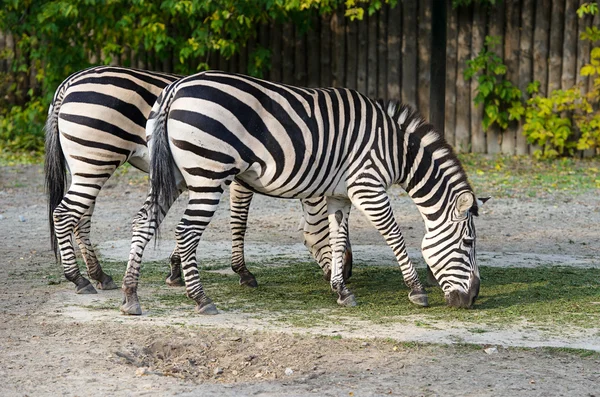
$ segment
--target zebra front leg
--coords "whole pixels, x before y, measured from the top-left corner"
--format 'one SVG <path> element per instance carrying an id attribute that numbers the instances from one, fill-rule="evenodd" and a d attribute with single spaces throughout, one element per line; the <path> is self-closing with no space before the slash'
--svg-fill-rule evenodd
<path id="1" fill-rule="evenodd" d="M 301 201 L 303 212 L 300 228 L 303 232 L 304 244 L 309 250 L 314 258 L 322 269 L 324 279 L 329 282 L 331 278 L 331 267 L 332 253 L 329 236 L 329 222 L 327 208 L 327 202 L 325 197 L 302 199 Z M 346 247 L 343 259 L 343 277 L 346 282 L 352 275 L 352 251 L 349 236 L 347 236 L 346 243 Z"/>
<path id="2" fill-rule="evenodd" d="M 393 250 L 402 272 L 404 281 L 410 290 L 408 295 L 411 302 L 419 306 L 428 307 L 428 302 L 427 294 L 419 280 L 418 275 L 407 253 L 403 237 L 397 223 L 394 218 L 392 209 L 387 194 L 384 189 L 370 191 L 366 192 L 363 186 L 355 195 L 351 190 L 350 196 L 354 205 L 365 214 L 371 223 L 382 235 L 389 246 Z"/>
<path id="3" fill-rule="evenodd" d="M 165 281 L 167 285 L 174 287 L 180 286 L 184 286 L 185 284 L 182 277 L 181 270 L 181 258 L 176 247 L 169 258 L 170 260 L 170 272 Z"/>
<path id="4" fill-rule="evenodd" d="M 75 236 L 87 268 L 89 277 L 97 282 L 96 288 L 103 290 L 117 289 L 118 287 L 114 282 L 111 276 L 107 275 L 102 269 L 97 258 L 89 238 L 91 226 L 91 218 L 95 207 L 95 203 L 92 203 L 89 209 L 81 219 L 75 229 Z"/>
<path id="5" fill-rule="evenodd" d="M 253 198 L 253 192 L 235 182 L 230 185 L 230 210 L 231 214 L 230 221 L 232 236 L 232 251 L 231 264 L 232 270 L 240 276 L 240 285 L 254 288 L 258 286 L 255 276 L 248 270 L 245 263 L 244 248 L 244 241 L 247 224 L 248 214 L 252 198 Z"/>
<path id="6" fill-rule="evenodd" d="M 198 313 L 206 315 L 213 315 L 218 313 L 216 307 L 208 296 L 204 292 L 203 287 L 200 281 L 196 256 L 196 252 L 199 242 L 204 231 L 209 224 L 218 206 L 222 192 L 223 191 L 219 188 L 211 192 L 195 192 L 190 190 L 188 205 L 186 210 L 181 220 L 176 229 L 176 233 L 177 249 L 181 256 L 182 264 L 182 270 L 185 280 L 187 296 L 196 302 Z"/>
<path id="7" fill-rule="evenodd" d="M 348 217 L 351 205 L 351 201 L 346 198 L 327 197 L 327 208 L 329 223 L 329 240 L 332 251 L 332 260 L 330 284 L 333 291 L 338 293 L 337 303 L 343 306 L 356 306 L 356 301 L 354 296 L 346 287 L 343 275 L 343 259 L 346 249 L 346 244 L 348 233 Z"/>

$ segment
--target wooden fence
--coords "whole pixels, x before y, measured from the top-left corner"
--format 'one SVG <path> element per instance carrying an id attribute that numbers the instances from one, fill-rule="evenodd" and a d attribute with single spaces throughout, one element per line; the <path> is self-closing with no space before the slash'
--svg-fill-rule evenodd
<path id="1" fill-rule="evenodd" d="M 446 98 L 444 131 L 448 141 L 460 152 L 526 154 L 531 151 L 516 121 L 505 132 L 493 127 L 485 133 L 481 125 L 483 109 L 472 104 L 478 83 L 464 79 L 466 61 L 476 56 L 483 48 L 485 35 L 500 36 L 502 45 L 495 49 L 508 67 L 507 77 L 523 91 L 530 82 L 539 80 L 543 94 L 557 88 L 569 88 L 575 84 L 590 85 L 589 79 L 581 77 L 577 71 L 589 60 L 590 44 L 577 39 L 590 23 L 589 18 L 581 21 L 574 12 L 584 0 L 502 0 L 492 7 L 483 6 L 476 2 L 471 6 L 452 9 L 449 0 L 403 0 L 394 8 L 387 7 L 361 21 L 349 21 L 341 11 L 326 17 L 313 17 L 311 30 L 303 34 L 291 24 L 263 26 L 259 28 L 255 39 L 247 43 L 240 53 L 229 59 L 212 55 L 208 62 L 212 68 L 244 73 L 248 71 L 248 56 L 258 44 L 271 50 L 271 69 L 263 76 L 273 81 L 312 87 L 335 86 L 354 88 L 373 98 L 398 99 L 417 107 L 424 115 L 429 115 L 430 58 L 444 55 L 431 53 L 431 10 L 439 1 L 447 1 L 448 12 L 446 66 Z M 130 52 L 116 62 L 154 70 L 172 71 L 175 58 L 162 60 L 151 54 Z M 592 23 L 600 27 L 600 21 L 597 15 Z"/>

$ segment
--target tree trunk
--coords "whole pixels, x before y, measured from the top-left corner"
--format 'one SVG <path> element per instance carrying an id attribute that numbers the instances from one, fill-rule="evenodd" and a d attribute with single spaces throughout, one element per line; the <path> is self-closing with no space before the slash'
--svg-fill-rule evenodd
<path id="1" fill-rule="evenodd" d="M 552 3 L 552 9 L 550 31 L 550 43 L 549 58 L 550 62 L 548 76 L 548 93 L 561 88 L 563 39 L 564 34 L 565 5 L 564 0 L 554 0 Z"/>
<path id="2" fill-rule="evenodd" d="M 527 94 L 526 90 L 529 83 L 533 81 L 533 60 L 532 56 L 534 31 L 533 26 L 535 0 L 524 0 L 522 5 L 521 20 L 519 67 L 518 86 L 526 98 Z M 529 154 L 529 149 L 528 144 L 522 130 L 522 126 L 524 122 L 523 117 L 519 122 L 519 127 L 517 131 L 516 142 L 516 154 L 520 155 Z"/>
<path id="3" fill-rule="evenodd" d="M 388 62 L 387 67 L 387 98 L 391 100 L 401 100 L 401 86 L 400 88 L 402 68 L 401 53 L 402 11 L 400 4 L 398 4 L 389 10 L 387 28 L 388 26 L 387 47 Z"/>
<path id="4" fill-rule="evenodd" d="M 411 0 L 402 2 L 403 12 L 402 59 L 402 101 L 416 108 L 417 106 L 417 95 L 416 86 L 418 81 L 417 26 L 418 15 L 417 2 Z"/>
<path id="5" fill-rule="evenodd" d="M 335 87 L 343 87 L 345 84 L 345 60 L 346 56 L 345 35 L 345 21 L 343 12 L 338 10 L 331 18 L 331 30 L 333 33 L 333 54 L 332 58 L 334 75 L 333 73 L 332 85 Z"/>
<path id="6" fill-rule="evenodd" d="M 448 0 L 447 8 L 448 12 L 447 35 L 446 62 L 446 96 L 445 115 L 444 132 L 446 141 L 454 147 L 455 145 L 456 112 L 456 91 L 457 69 L 457 52 L 458 26 L 458 10 L 451 7 L 451 0 Z"/>
<path id="7" fill-rule="evenodd" d="M 430 94 L 431 50 L 431 0 L 421 1 L 418 2 L 419 6 L 418 33 L 418 60 L 417 64 L 418 76 L 417 105 L 420 112 L 425 117 L 429 118 L 430 108 Z"/>
<path id="8" fill-rule="evenodd" d="M 471 96 L 470 106 L 471 112 L 471 151 L 474 153 L 486 153 L 487 148 L 485 132 L 482 125 L 483 113 L 483 105 L 475 105 L 473 100 L 477 94 L 478 84 L 477 78 L 475 77 L 470 80 Z M 484 42 L 486 26 L 486 8 L 475 2 L 473 14 L 473 20 L 471 42 L 471 49 L 472 53 L 471 57 L 477 56 L 484 48 Z"/>
<path id="9" fill-rule="evenodd" d="M 466 67 L 466 61 L 471 58 L 470 48 L 471 44 L 472 26 L 472 16 L 473 6 L 459 8 L 458 14 L 458 43 L 457 58 L 456 99 L 458 106 L 456 117 L 455 146 L 458 152 L 468 152 L 470 148 L 470 126 L 471 114 L 470 109 L 471 105 L 470 85 L 464 76 L 464 71 Z"/>
<path id="10" fill-rule="evenodd" d="M 519 54 L 519 43 L 520 33 L 519 29 L 520 21 L 520 2 L 516 1 L 506 1 L 506 27 L 504 47 L 504 57 L 507 68 L 506 79 L 516 85 L 518 84 Z M 516 137 L 518 125 L 513 121 L 509 121 L 507 129 L 502 133 L 503 137 L 502 142 L 502 153 L 514 155 L 516 148 Z"/>
<path id="11" fill-rule="evenodd" d="M 388 99 L 387 94 L 387 64 L 388 60 L 387 47 L 387 18 L 389 9 L 388 5 L 383 5 L 381 10 L 376 14 L 378 19 L 377 55 L 378 62 L 377 66 L 378 68 L 377 72 L 378 76 L 377 81 L 377 97 L 386 100 Z"/>

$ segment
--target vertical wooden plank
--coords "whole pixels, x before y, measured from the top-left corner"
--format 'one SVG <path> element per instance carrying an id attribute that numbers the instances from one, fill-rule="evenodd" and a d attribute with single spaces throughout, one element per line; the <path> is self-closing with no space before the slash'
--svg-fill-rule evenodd
<path id="1" fill-rule="evenodd" d="M 417 97 L 417 106 L 421 114 L 425 117 L 429 119 L 430 106 L 429 106 L 431 59 L 431 0 L 421 1 L 418 2 L 418 31 L 417 43 L 418 47 L 417 52 L 417 64 L 418 86 L 416 91 Z"/>
<path id="2" fill-rule="evenodd" d="M 367 78 L 368 56 L 368 17 L 366 14 L 362 20 L 357 22 L 357 43 L 358 41 L 357 50 L 357 90 L 367 96 Z"/>
<path id="3" fill-rule="evenodd" d="M 345 72 L 346 76 L 345 87 L 353 89 L 356 89 L 357 85 L 358 50 L 358 30 L 357 21 L 349 21 L 348 19 L 346 27 L 346 65 Z"/>
<path id="4" fill-rule="evenodd" d="M 446 90 L 445 92 L 446 76 L 446 48 L 447 38 L 446 33 L 448 20 L 447 13 L 447 5 L 445 0 L 435 2 L 431 1 L 433 5 L 431 13 L 431 40 L 430 44 L 431 48 L 430 87 L 429 93 L 430 103 L 429 117 L 430 121 L 441 134 L 444 135 Z"/>
<path id="5" fill-rule="evenodd" d="M 401 58 L 402 10 L 400 4 L 398 4 L 389 10 L 387 26 L 388 28 L 387 45 L 388 62 L 387 71 L 387 98 L 390 100 L 401 100 L 401 77 L 402 69 Z"/>
<path id="6" fill-rule="evenodd" d="M 569 89 L 575 85 L 575 80 L 577 61 L 577 43 L 578 39 L 577 32 L 577 15 L 575 12 L 578 6 L 578 0 L 566 0 L 565 13 L 565 18 L 563 50 L 563 54 L 562 59 L 563 63 L 562 68 L 561 85 L 562 89 Z"/>
<path id="7" fill-rule="evenodd" d="M 590 42 L 586 40 L 577 40 L 577 57 L 575 74 L 576 84 L 581 87 L 582 92 L 587 92 L 588 82 L 588 76 L 581 76 L 580 71 L 583 66 L 589 63 L 590 59 Z M 578 19 L 578 25 L 577 38 L 590 26 L 591 17 L 587 16 L 581 19 Z M 578 7 L 587 2 L 587 0 L 579 0 L 579 4 Z"/>
<path id="8" fill-rule="evenodd" d="M 224 57 L 220 51 L 219 50 L 218 59 L 218 69 L 222 71 L 227 71 L 228 67 L 228 60 Z"/>
<path id="9" fill-rule="evenodd" d="M 592 26 L 594 26 L 599 29 L 600 29 L 600 13 L 595 14 L 592 21 Z M 594 86 L 594 78 L 589 78 L 588 81 L 588 92 L 592 91 Z"/>
<path id="10" fill-rule="evenodd" d="M 520 46 L 518 87 L 523 93 L 526 98 L 527 94 L 526 89 L 529 83 L 533 81 L 533 40 L 534 34 L 533 21 L 535 17 L 535 0 L 524 0 L 522 5 L 521 20 Z M 529 149 L 528 144 L 522 130 L 523 120 L 522 118 L 519 123 L 516 139 L 516 154 L 520 155 L 529 154 Z"/>
<path id="11" fill-rule="evenodd" d="M 519 49 L 520 27 L 520 1 L 506 1 L 506 26 L 504 46 L 504 57 L 507 68 L 506 79 L 514 84 L 518 84 Z M 515 155 L 516 142 L 517 122 L 510 122 L 507 128 L 503 133 L 502 145 L 501 148 L 503 153 Z"/>
<path id="12" fill-rule="evenodd" d="M 403 9 L 402 17 L 403 21 L 402 38 L 402 101 L 416 108 L 418 104 L 417 103 L 418 64 L 417 43 L 418 15 L 417 2 L 409 0 L 402 3 Z"/>
<path id="13" fill-rule="evenodd" d="M 548 93 L 561 88 L 562 64 L 562 57 L 564 30 L 565 8 L 565 0 L 553 0 L 551 14 L 550 37 L 549 62 L 548 79 Z"/>
<path id="14" fill-rule="evenodd" d="M 243 43 L 239 50 L 239 56 L 238 60 L 239 64 L 238 69 L 239 67 L 239 73 L 247 75 L 248 73 L 248 48 L 247 43 Z"/>
<path id="15" fill-rule="evenodd" d="M 332 30 L 330 25 L 331 21 L 331 16 L 322 15 L 320 19 L 321 26 L 320 31 L 320 86 L 323 87 L 327 87 L 331 86 L 333 72 L 332 61 L 332 53 L 331 42 Z"/>
<path id="16" fill-rule="evenodd" d="M 315 13 L 311 18 L 311 26 L 306 35 L 307 47 L 308 51 L 307 52 L 307 86 L 312 87 L 320 87 L 320 70 L 321 66 L 320 57 L 316 55 L 320 53 L 321 48 L 320 41 L 320 19 Z"/>
<path id="17" fill-rule="evenodd" d="M 451 0 L 447 0 L 448 19 L 447 28 L 446 65 L 446 98 L 445 115 L 444 132 L 446 141 L 454 147 L 455 143 L 456 113 L 456 94 L 457 62 L 458 16 L 458 11 L 451 6 Z"/>
<path id="18" fill-rule="evenodd" d="M 377 13 L 369 16 L 368 21 L 368 28 L 367 73 L 367 86 L 366 95 L 373 99 L 377 99 L 377 85 L 378 69 L 377 65 L 378 61 L 377 55 L 378 43 L 377 37 L 378 23 Z"/>
<path id="19" fill-rule="evenodd" d="M 387 18 L 389 7 L 387 4 L 383 4 L 382 9 L 377 14 L 378 23 L 377 42 L 377 87 L 377 92 L 376 96 L 384 100 L 387 100 L 387 61 L 388 63 L 387 54 Z"/>
<path id="20" fill-rule="evenodd" d="M 283 83 L 288 84 L 294 84 L 294 27 L 291 23 L 287 23 L 283 25 L 282 44 L 282 79 Z"/>
<path id="21" fill-rule="evenodd" d="M 229 71 L 234 73 L 238 73 L 240 72 L 239 67 L 239 61 L 240 55 L 239 57 L 239 52 L 236 51 L 230 58 L 229 61 Z"/>
<path id="22" fill-rule="evenodd" d="M 306 36 L 296 25 L 295 30 L 294 55 L 294 84 L 302 87 L 306 86 L 307 77 L 306 72 Z"/>
<path id="23" fill-rule="evenodd" d="M 470 106 L 471 116 L 471 152 L 476 153 L 486 153 L 487 149 L 486 136 L 482 126 L 483 112 L 483 105 L 475 105 L 473 98 L 477 95 L 478 83 L 477 78 L 473 78 L 470 82 L 471 96 Z M 477 55 L 484 49 L 484 43 L 486 27 L 486 8 L 479 3 L 475 3 L 473 13 L 473 19 L 471 45 L 471 58 Z"/>
<path id="24" fill-rule="evenodd" d="M 1 53 L 5 50 L 6 46 L 6 36 L 4 32 L 0 30 L 0 53 Z M 7 59 L 4 58 L 0 60 L 0 72 L 4 73 L 8 72 L 7 63 Z"/>
<path id="25" fill-rule="evenodd" d="M 345 23 L 343 11 L 337 10 L 331 19 L 331 28 L 333 35 L 333 53 L 332 60 L 333 65 L 332 69 L 334 72 L 332 80 L 332 86 L 337 87 L 343 87 L 345 83 L 345 62 L 346 58 L 345 33 Z"/>
<path id="26" fill-rule="evenodd" d="M 533 81 L 540 81 L 540 95 L 547 95 L 548 79 L 548 65 L 549 43 L 550 16 L 551 4 L 551 0 L 536 0 L 534 36 L 533 57 Z"/>
<path id="27" fill-rule="evenodd" d="M 504 43 L 504 32 L 505 10 L 505 1 L 497 3 L 495 7 L 489 11 L 489 36 L 496 36 L 500 37 L 500 43 Z M 500 153 L 502 136 L 500 129 L 494 125 L 488 129 L 486 134 L 487 152 L 490 154 Z M 502 45 L 498 45 L 493 50 L 499 57 L 503 59 L 503 50 Z"/>
<path id="28" fill-rule="evenodd" d="M 147 55 L 147 51 L 144 49 L 143 45 L 140 45 L 137 52 L 138 56 L 137 68 L 146 70 L 148 66 L 146 60 Z"/>
<path id="29" fill-rule="evenodd" d="M 471 47 L 472 23 L 472 19 L 473 5 L 466 7 L 461 7 L 458 11 L 457 71 L 456 84 L 456 96 L 457 106 L 455 140 L 455 147 L 458 152 L 468 152 L 470 149 L 470 124 L 471 114 L 470 110 L 471 106 L 471 94 L 470 83 L 464 78 L 464 71 L 466 67 L 466 61 L 471 58 L 470 45 Z"/>
<path id="30" fill-rule="evenodd" d="M 271 56 L 271 68 L 269 72 L 269 79 L 274 82 L 282 82 L 282 28 L 281 24 L 277 24 L 273 21 L 270 26 L 270 42 Z"/>

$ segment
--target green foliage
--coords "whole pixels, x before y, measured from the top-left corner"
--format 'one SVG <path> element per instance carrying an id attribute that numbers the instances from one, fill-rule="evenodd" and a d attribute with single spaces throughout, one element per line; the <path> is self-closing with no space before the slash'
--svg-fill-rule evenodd
<path id="1" fill-rule="evenodd" d="M 475 105 L 483 105 L 484 111 L 482 125 L 486 131 L 494 124 L 498 125 L 502 130 L 506 129 L 510 120 L 519 120 L 525 112 L 521 99 L 522 95 L 521 91 L 513 84 L 504 78 L 507 70 L 500 57 L 490 50 L 500 43 L 500 38 L 495 36 L 486 36 L 484 49 L 474 58 L 467 61 L 467 67 L 464 73 L 466 79 L 471 79 L 477 76 L 478 84 L 474 101 Z"/>
<path id="2" fill-rule="evenodd" d="M 534 95 L 527 102 L 527 107 L 523 131 L 529 142 L 541 147 L 533 153 L 538 158 L 550 158 L 567 155 L 572 156 L 579 150 L 594 149 L 600 147 L 600 47 L 593 47 L 590 54 L 591 58 L 589 64 L 583 66 L 580 71 L 580 76 L 589 76 L 593 82 L 593 88 L 587 94 L 583 94 L 583 87 L 577 85 L 566 90 L 554 90 L 546 98 L 538 94 L 539 86 L 538 82 L 528 87 L 528 92 Z M 592 15 L 598 13 L 598 6 L 594 3 L 585 3 L 577 10 L 578 16 Z M 580 40 L 596 41 L 600 39 L 600 32 L 596 27 L 588 28 L 581 35 Z"/>
<path id="3" fill-rule="evenodd" d="M 40 99 L 36 99 L 27 103 L 24 107 L 18 106 L 13 106 L 7 114 L 0 114 L 0 152 L 4 153 L 9 152 L 26 152 L 34 154 L 40 152 L 43 147 L 44 140 L 43 127 L 45 120 L 46 112 L 46 108 Z"/>

